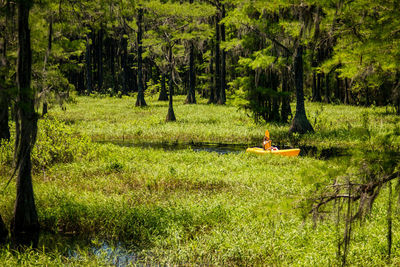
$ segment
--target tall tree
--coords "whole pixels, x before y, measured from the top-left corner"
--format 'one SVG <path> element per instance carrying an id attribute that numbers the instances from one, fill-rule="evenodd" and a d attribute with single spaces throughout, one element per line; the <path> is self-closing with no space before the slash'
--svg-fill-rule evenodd
<path id="1" fill-rule="evenodd" d="M 10 98 L 9 91 L 7 83 L 7 79 L 9 67 L 9 63 L 7 59 L 7 38 L 10 16 L 10 4 L 7 2 L 5 5 L 0 7 L 1 16 L 4 17 L 5 20 L 1 22 L 0 27 L 1 27 L 0 32 L 0 140 L 10 140 L 9 118 L 9 114 Z"/>
<path id="2" fill-rule="evenodd" d="M 45 95 L 46 91 L 46 90 L 44 83 L 45 79 L 46 81 L 47 71 L 47 66 L 49 59 L 52 47 L 53 23 L 53 16 L 50 16 L 50 19 L 48 33 L 48 41 L 46 53 L 44 58 L 43 69 L 43 76 L 42 87 L 42 91 L 41 93 Z M 42 116 L 44 116 L 48 111 L 48 103 L 46 97 L 44 97 L 42 109 Z"/>
<path id="3" fill-rule="evenodd" d="M 137 20 L 138 33 L 137 31 L 137 42 L 138 48 L 137 53 L 138 69 L 137 73 L 138 91 L 136 106 L 142 107 L 147 105 L 144 98 L 144 94 L 143 75 L 142 56 L 142 52 L 143 48 L 142 43 L 143 29 L 142 25 L 143 21 L 143 9 L 139 7 L 138 11 Z"/>
<path id="4" fill-rule="evenodd" d="M 174 113 L 173 104 L 174 87 L 173 86 L 173 75 L 174 69 L 173 58 L 172 54 L 174 53 L 172 51 L 173 47 L 171 43 L 168 46 L 168 50 L 169 66 L 170 70 L 169 71 L 170 75 L 169 73 L 169 103 L 168 112 L 166 117 L 166 121 L 176 121 L 176 118 Z"/>
<path id="5" fill-rule="evenodd" d="M 162 76 L 161 79 L 161 85 L 160 92 L 159 96 L 158 101 L 167 101 L 168 99 L 168 94 L 166 88 L 166 75 L 167 74 L 163 73 L 160 75 Z"/>
<path id="6" fill-rule="evenodd" d="M 214 80 L 214 84 L 215 96 L 214 103 L 218 103 L 221 95 L 221 68 L 220 46 L 220 24 L 219 26 L 220 19 L 220 15 L 218 12 L 215 16 L 215 44 L 214 42 L 215 48 L 215 67 Z"/>
<path id="7" fill-rule="evenodd" d="M 226 57 L 227 53 L 225 48 L 223 48 L 221 52 L 221 65 L 220 84 L 220 88 L 219 90 L 220 92 L 218 100 L 218 104 L 225 104 L 226 102 Z M 221 41 L 223 44 L 226 40 L 225 31 L 225 23 L 221 22 L 223 23 L 220 23 L 220 29 Z M 223 20 L 225 17 L 225 6 L 226 5 L 222 4 L 221 11 L 221 16 Z"/>
<path id="8" fill-rule="evenodd" d="M 0 40 L 0 140 L 10 140 L 9 119 L 9 93 L 7 89 L 6 80 L 6 74 L 8 67 L 6 56 L 6 38 L 7 37 L 3 36 L 2 40 Z M 3 35 L 5 34 L 5 31 L 1 31 Z"/>
<path id="9" fill-rule="evenodd" d="M 292 133 L 300 133 L 302 134 L 313 131 L 313 128 L 309 122 L 306 115 L 304 101 L 304 92 L 303 85 L 304 87 L 303 77 L 304 73 L 303 68 L 303 46 L 299 45 L 296 50 L 296 53 L 294 59 L 294 74 L 295 78 L 296 98 L 296 112 L 293 120 L 290 127 L 289 132 Z"/>
<path id="10" fill-rule="evenodd" d="M 16 146 L 15 153 L 17 173 L 17 192 L 14 210 L 14 214 L 11 225 L 11 232 L 17 239 L 39 231 L 39 226 L 34 197 L 32 182 L 31 167 L 31 154 L 32 148 L 36 140 L 38 115 L 34 109 L 34 93 L 31 87 L 31 75 L 32 55 L 30 39 L 29 18 L 29 13 L 32 6 L 33 2 L 29 0 L 19 0 L 17 4 L 18 6 L 18 48 L 17 71 L 17 86 L 18 92 L 16 108 L 16 114 L 17 118 L 16 125 Z"/>
<path id="11" fill-rule="evenodd" d="M 195 74 L 194 49 L 195 51 L 193 40 L 191 40 L 189 46 L 190 51 L 189 52 L 189 87 L 186 100 L 185 99 L 185 103 L 190 104 L 195 104 L 196 102 L 195 93 L 195 89 L 196 81 Z M 191 5 L 193 1 L 194 0 L 190 0 Z"/>
<path id="12" fill-rule="evenodd" d="M 86 86 L 87 94 L 91 94 L 93 90 L 92 81 L 92 43 L 91 45 L 92 39 L 92 30 L 90 29 L 86 36 L 86 52 L 85 56 L 86 66 Z"/>

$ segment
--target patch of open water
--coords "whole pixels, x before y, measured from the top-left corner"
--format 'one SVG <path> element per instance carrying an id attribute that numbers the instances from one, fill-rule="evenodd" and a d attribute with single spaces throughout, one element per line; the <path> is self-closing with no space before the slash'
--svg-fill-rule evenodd
<path id="1" fill-rule="evenodd" d="M 212 143 L 202 142 L 204 143 L 188 143 L 184 144 L 180 143 L 135 143 L 123 141 L 103 141 L 102 143 L 110 143 L 121 146 L 128 147 L 136 147 L 150 149 L 161 149 L 165 151 L 169 151 L 184 150 L 190 149 L 196 152 L 204 151 L 209 152 L 214 152 L 222 155 L 226 154 L 235 153 L 235 154 L 244 153 L 248 147 L 260 147 L 259 144 L 246 145 L 248 144 L 234 144 Z M 345 149 L 336 147 L 326 148 L 321 149 L 315 146 L 299 146 L 300 150 L 300 156 L 305 156 L 312 157 L 323 160 L 327 160 L 332 158 L 336 158 L 345 156 L 349 156 L 349 151 Z M 284 145 L 277 145 L 278 149 L 291 149 L 292 147 Z"/>
<path id="2" fill-rule="evenodd" d="M 38 249 L 48 252 L 56 251 L 66 257 L 78 259 L 87 255 L 93 255 L 103 260 L 112 265 L 120 267 L 132 264 L 133 265 L 137 260 L 137 256 L 133 249 L 131 249 L 125 244 L 121 242 L 113 242 L 105 240 L 88 238 L 77 235 L 67 235 L 48 233 L 41 233 L 39 237 Z"/>

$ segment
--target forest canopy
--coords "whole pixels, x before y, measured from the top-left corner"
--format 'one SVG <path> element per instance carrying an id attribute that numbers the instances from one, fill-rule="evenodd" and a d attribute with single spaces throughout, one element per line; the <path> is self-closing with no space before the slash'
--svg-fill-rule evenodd
<path id="1" fill-rule="evenodd" d="M 209 0 L 205 1 L 99 1 L 60 1 L 33 1 L 30 19 L 32 50 L 32 84 L 36 97 L 36 109 L 43 108 L 42 113 L 46 113 L 48 104 L 62 103 L 72 91 L 85 94 L 129 95 L 139 91 L 137 106 L 145 105 L 145 95 L 160 93 L 160 100 L 168 100 L 168 84 L 175 87 L 175 94 L 187 94 L 186 103 L 196 103 L 196 94 L 209 99 L 209 103 L 225 104 L 227 100 L 239 104 L 253 113 L 255 120 L 287 122 L 293 115 L 289 105 L 296 95 L 295 56 L 301 46 L 302 73 L 298 74 L 303 77 L 304 97 L 310 101 L 359 105 L 392 106 L 396 113 L 400 114 L 399 71 L 399 1 L 369 1 L 365 0 L 347 1 L 262 1 Z M 12 102 L 6 100 L 13 97 L 17 47 L 17 14 L 15 1 L 2 0 L 0 7 L 1 47 L 1 87 L 2 125 L 4 125 L 6 107 Z"/>

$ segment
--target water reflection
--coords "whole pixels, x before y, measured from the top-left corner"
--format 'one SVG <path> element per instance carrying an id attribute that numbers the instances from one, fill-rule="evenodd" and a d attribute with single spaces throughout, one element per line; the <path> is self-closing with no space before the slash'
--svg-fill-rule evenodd
<path id="1" fill-rule="evenodd" d="M 98 143 L 109 143 L 125 147 L 135 147 L 149 149 L 160 149 L 165 151 L 169 151 L 184 150 L 190 149 L 196 152 L 206 151 L 207 152 L 214 152 L 222 155 L 232 153 L 238 154 L 240 153 L 244 153 L 248 147 L 260 147 L 260 144 L 234 144 L 212 143 L 203 142 L 197 143 L 163 143 L 165 142 L 157 143 L 135 143 L 123 141 L 102 141 Z M 349 150 L 339 147 L 321 148 L 314 146 L 299 146 L 300 150 L 299 156 L 304 156 L 311 157 L 323 160 L 327 160 L 341 157 L 345 157 L 350 155 Z M 294 148 L 284 144 L 276 144 L 277 149 L 289 149 Z"/>
<path id="2" fill-rule="evenodd" d="M 122 141 L 102 141 L 98 143 L 105 143 L 103 144 L 109 143 L 120 146 L 127 147 L 135 147 L 149 149 L 161 149 L 165 151 L 169 151 L 184 150 L 190 149 L 196 152 L 204 151 L 209 152 L 215 152 L 219 154 L 238 153 L 244 152 L 249 145 L 243 144 L 234 144 L 212 143 L 203 142 L 201 143 L 163 143 L 165 142 L 157 143 L 150 143 L 152 142 L 147 143 L 145 142 L 137 143 Z"/>
<path id="3" fill-rule="evenodd" d="M 93 255 L 106 262 L 115 266 L 126 266 L 131 264 L 133 265 L 137 260 L 135 252 L 126 245 L 120 242 L 112 242 L 98 239 L 86 238 L 82 236 L 54 234 L 48 233 L 44 233 L 40 235 L 38 248 L 47 252 L 56 251 L 66 257 L 78 259 L 87 255 Z"/>

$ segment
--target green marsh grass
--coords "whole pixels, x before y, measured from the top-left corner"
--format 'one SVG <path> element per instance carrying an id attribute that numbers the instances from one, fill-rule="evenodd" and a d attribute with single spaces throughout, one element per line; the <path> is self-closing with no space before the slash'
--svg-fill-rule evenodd
<path id="1" fill-rule="evenodd" d="M 270 130 L 272 139 L 284 143 L 296 142 L 321 147 L 343 146 L 358 149 L 366 144 L 374 145 L 373 141 L 396 130 L 397 117 L 383 114 L 383 110 L 329 105 L 307 104 L 308 116 L 318 132 L 301 137 L 286 137 L 288 125 L 268 124 L 256 124 L 243 111 L 231 106 L 208 106 L 203 99 L 198 105 L 182 105 L 184 97 L 178 96 L 174 104 L 178 122 L 164 123 L 168 105 L 149 99 L 147 108 L 134 108 L 134 98 L 101 98 L 77 97 L 76 104 L 68 104 L 66 112 L 56 108 L 50 112 L 48 121 L 41 121 L 42 128 L 51 131 L 37 142 L 48 163 L 35 169 L 34 188 L 40 223 L 46 231 L 82 235 L 86 238 L 98 238 L 122 241 L 138 254 L 138 262 L 150 264 L 207 265 L 289 265 L 309 266 L 337 265 L 336 251 L 338 235 L 333 214 L 326 214 L 324 219 L 315 226 L 304 200 L 331 182 L 333 178 L 357 170 L 357 166 L 344 159 L 321 160 L 311 157 L 262 157 L 240 153 L 219 154 L 202 151 L 196 152 L 191 149 L 165 150 L 156 146 L 165 143 L 211 142 L 216 143 L 257 144 L 261 140 L 266 127 Z M 386 199 L 383 194 L 378 199 L 370 216 L 361 224 L 356 225 L 350 249 L 349 264 L 362 265 L 386 265 Z M 52 265 L 107 264 L 100 259 L 93 260 L 90 254 L 79 259 L 57 258 L 57 252 L 45 253 L 30 250 L 24 254 L 10 254 L 6 248 L 0 255 L 3 262 L 18 263 L 18 257 L 25 257 L 21 264 L 31 265 L 35 262 Z M 15 188 L 11 183 L 2 196 L 2 215 L 8 224 L 12 214 Z M 9 163 L 10 147 L 3 146 L 4 154 L 0 162 L 4 167 L 0 173 L 2 189 L 11 170 Z M 70 154 L 58 149 L 52 149 L 48 139 L 54 132 L 57 137 L 56 145 L 68 145 L 66 151 L 78 152 Z M 394 238 L 392 264 L 400 264 L 399 240 Z M 126 146 L 105 141 L 115 140 L 133 143 L 153 143 L 154 147 Z M 399 222 L 395 219 L 393 228 L 395 238 L 399 233 Z M 390 137 L 394 146 L 399 145 L 398 139 Z M 362 120 L 367 116 L 368 122 Z"/>

